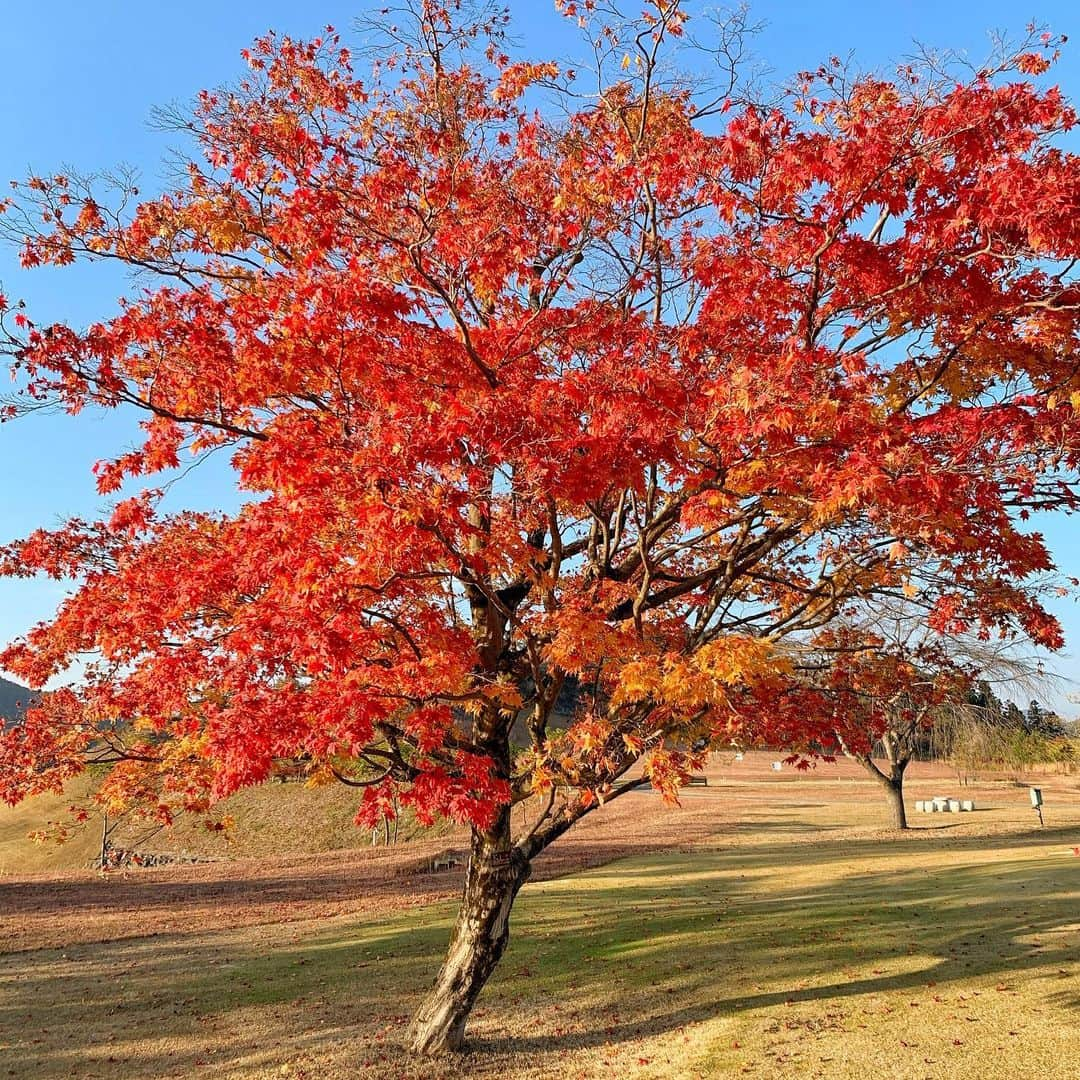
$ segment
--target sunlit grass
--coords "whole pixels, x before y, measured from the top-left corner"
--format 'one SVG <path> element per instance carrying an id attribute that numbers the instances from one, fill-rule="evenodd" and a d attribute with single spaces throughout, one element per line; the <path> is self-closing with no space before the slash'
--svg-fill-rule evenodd
<path id="1" fill-rule="evenodd" d="M 899 841 L 824 830 L 853 810 L 825 804 L 812 809 L 769 806 L 770 822 L 698 848 L 620 861 L 577 876 L 525 886 L 515 912 L 513 941 L 472 1022 L 473 1051 L 454 1064 L 411 1064 L 396 1050 L 404 1023 L 433 974 L 452 922 L 447 904 L 369 922 L 343 919 L 153 937 L 0 957 L 0 1060 L 12 1076 L 304 1076 L 589 1076 L 1068 1077 L 1076 1075 L 1080 994 L 1080 864 L 1067 843 L 1080 818 L 1053 830 L 984 835 L 985 817 Z"/>

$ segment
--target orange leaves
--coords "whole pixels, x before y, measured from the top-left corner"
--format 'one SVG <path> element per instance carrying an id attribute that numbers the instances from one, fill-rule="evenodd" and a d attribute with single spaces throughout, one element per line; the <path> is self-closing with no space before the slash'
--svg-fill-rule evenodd
<path id="1" fill-rule="evenodd" d="M 903 563 L 909 554 L 909 551 L 906 545 L 900 541 L 896 541 L 888 547 L 888 557 L 891 562 L 898 563 Z"/>
<path id="2" fill-rule="evenodd" d="M 241 222 L 227 218 L 220 220 L 214 220 L 208 231 L 209 238 L 217 251 L 222 252 L 229 252 L 241 247 L 245 239 L 245 230 Z"/>
<path id="3" fill-rule="evenodd" d="M 575 749 L 582 754 L 588 756 L 605 747 L 613 732 L 612 724 L 604 719 L 592 716 L 579 721 L 568 730 L 568 736 Z"/>
<path id="4" fill-rule="evenodd" d="M 631 661 L 621 667 L 614 703 L 617 706 L 623 703 L 662 698 L 665 678 L 658 665 L 653 661 Z"/>
<path id="5" fill-rule="evenodd" d="M 775 674 L 786 672 L 790 666 L 788 661 L 770 641 L 738 635 L 729 635 L 701 647 L 694 655 L 696 665 L 709 678 L 723 685 L 730 686 L 750 684 Z"/>
<path id="6" fill-rule="evenodd" d="M 559 74 L 559 65 L 553 62 L 543 63 L 517 63 L 506 66 L 501 72 L 497 83 L 492 91 L 492 99 L 498 102 L 507 102 L 515 100 L 523 94 L 530 85 L 543 80 L 549 81 L 557 78 Z"/>
<path id="7" fill-rule="evenodd" d="M 687 783 L 694 763 L 689 755 L 681 752 L 657 748 L 646 755 L 643 761 L 643 768 L 653 787 L 658 791 L 668 805 L 678 805 L 678 793 L 680 788 Z"/>
<path id="8" fill-rule="evenodd" d="M 93 198 L 87 198 L 83 203 L 74 225 L 75 232 L 88 233 L 104 228 L 105 221 L 97 204 Z"/>
<path id="9" fill-rule="evenodd" d="M 1035 75 L 1042 74 L 1050 68 L 1052 62 L 1047 58 L 1039 53 L 1030 52 L 1019 55 L 1016 59 L 1017 69 L 1024 74 Z"/>
<path id="10" fill-rule="evenodd" d="M 1063 398 L 1056 393 L 1050 393 L 1046 399 L 1046 408 L 1052 410 L 1061 407 L 1067 403 L 1074 412 L 1080 412 L 1080 391 L 1073 391 L 1068 394 L 1067 398 Z"/>
<path id="11" fill-rule="evenodd" d="M 644 701 L 669 706 L 684 715 L 703 708 L 725 709 L 730 703 L 729 692 L 737 688 L 744 688 L 786 673 L 790 662 L 768 641 L 740 635 L 728 635 L 698 649 L 689 656 L 674 654 L 629 662 L 621 668 L 613 700 L 615 706 Z"/>
<path id="12" fill-rule="evenodd" d="M 563 607 L 555 618 L 544 620 L 552 626 L 551 638 L 544 647 L 545 658 L 552 664 L 569 673 L 581 674 L 608 658 L 618 658 L 634 648 L 633 628 L 624 623 L 609 622 L 598 616 L 597 610 L 576 610 L 572 607 Z"/>

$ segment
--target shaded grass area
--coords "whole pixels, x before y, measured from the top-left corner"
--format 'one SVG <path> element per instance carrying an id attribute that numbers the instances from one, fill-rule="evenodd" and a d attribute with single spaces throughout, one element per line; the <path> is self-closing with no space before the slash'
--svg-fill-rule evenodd
<path id="1" fill-rule="evenodd" d="M 0 956 L 0 1077 L 122 1077 L 571 1076 L 1074 1077 L 1080 1060 L 1080 864 L 1070 845 L 1080 841 L 1080 810 L 1058 829 L 985 832 L 977 816 L 894 841 L 846 825 L 856 807 L 804 806 L 748 809 L 743 827 L 684 850 L 627 859 L 576 876 L 525 886 L 515 910 L 513 943 L 473 1016 L 471 1052 L 454 1062 L 412 1063 L 396 1049 L 405 1021 L 435 972 L 454 914 L 448 904 L 365 922 L 343 918 L 213 932 L 183 933 Z"/>

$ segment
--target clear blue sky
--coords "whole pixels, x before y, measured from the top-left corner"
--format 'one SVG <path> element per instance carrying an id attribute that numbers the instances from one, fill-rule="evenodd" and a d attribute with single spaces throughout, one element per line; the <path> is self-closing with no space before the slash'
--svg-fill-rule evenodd
<path id="1" fill-rule="evenodd" d="M 329 22 L 348 36 L 357 15 L 383 6 L 366 0 L 230 0 L 190 0 L 178 5 L 121 0 L 54 0 L 6 5 L 0 47 L 0 180 L 68 168 L 87 173 L 125 163 L 139 168 L 144 192 L 160 184 L 169 138 L 150 129 L 148 119 L 153 106 L 189 101 L 198 90 L 232 80 L 243 70 L 238 51 L 268 28 L 300 36 L 314 36 Z M 976 60 L 987 54 L 990 30 L 1005 30 L 1017 36 L 1031 20 L 1074 38 L 1055 72 L 1070 98 L 1080 100 L 1080 12 L 1074 0 L 1038 0 L 1037 6 L 1019 9 L 1013 0 L 897 0 L 881 5 L 859 0 L 761 0 L 751 5 L 751 18 L 765 24 L 753 47 L 778 77 L 815 66 L 830 55 L 854 53 L 859 67 L 876 69 L 912 51 L 914 42 L 966 51 Z M 85 414 L 76 419 L 42 416 L 0 426 L 0 543 L 73 515 L 90 516 L 100 507 L 90 474 L 91 464 L 132 442 L 131 422 Z M 20 271 L 12 252 L 0 247 L 0 283 L 9 297 L 24 297 L 37 320 L 64 320 L 79 325 L 109 312 L 125 283 L 98 267 L 61 273 Z M 577 39 L 549 0 L 510 0 L 516 36 L 531 55 L 576 55 Z M 58 583 L 0 580 L 0 642 L 9 640 L 52 611 L 64 590 Z M 222 508 L 236 503 L 226 471 L 211 461 L 177 485 L 173 504 Z M 1080 553 L 1076 524 L 1062 520 L 1040 522 L 1062 569 L 1080 577 Z M 1080 607 L 1064 599 L 1056 609 L 1066 626 L 1068 655 L 1051 662 L 1065 676 L 1080 673 L 1071 656 L 1080 650 Z M 1071 715 L 1078 710 L 1063 701 L 1064 689 L 1052 702 Z M 627 0 L 627 11 L 641 6 Z"/>

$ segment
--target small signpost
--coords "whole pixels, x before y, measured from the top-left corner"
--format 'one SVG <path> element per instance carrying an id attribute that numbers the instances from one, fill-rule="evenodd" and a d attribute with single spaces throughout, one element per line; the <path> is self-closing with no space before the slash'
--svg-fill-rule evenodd
<path id="1" fill-rule="evenodd" d="M 1036 787 L 1029 787 L 1029 793 L 1032 807 L 1038 815 L 1040 823 L 1040 827 L 1044 825 L 1043 813 L 1042 809 L 1043 805 L 1043 799 L 1041 789 Z"/>

